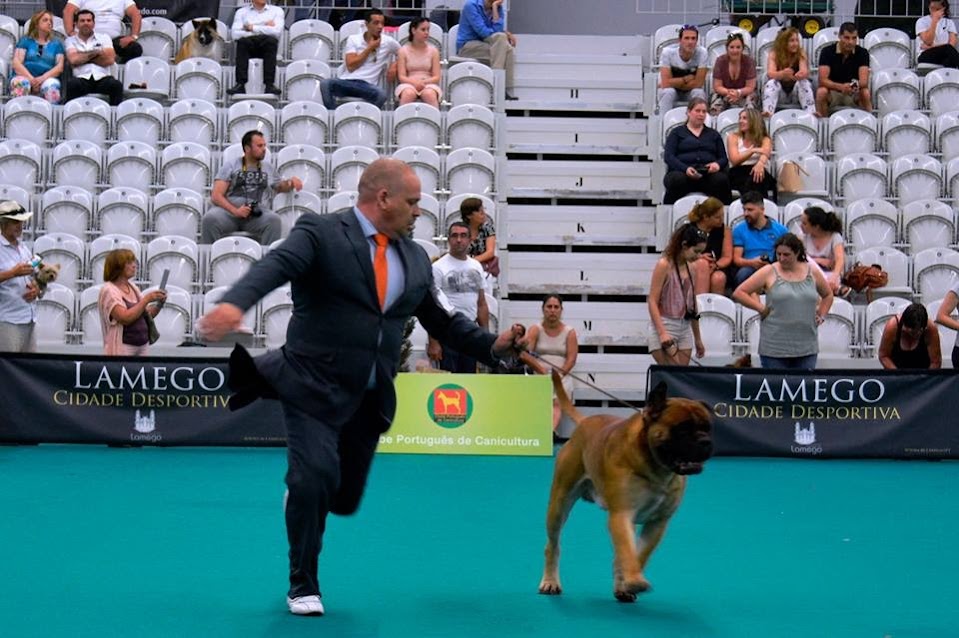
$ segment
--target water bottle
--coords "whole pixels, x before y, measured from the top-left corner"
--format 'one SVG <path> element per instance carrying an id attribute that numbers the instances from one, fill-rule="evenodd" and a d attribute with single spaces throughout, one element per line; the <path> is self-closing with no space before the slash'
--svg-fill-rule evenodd
<path id="1" fill-rule="evenodd" d="M 29 263 L 31 267 L 35 269 L 39 268 L 42 264 L 42 257 L 38 255 L 34 255 Z"/>

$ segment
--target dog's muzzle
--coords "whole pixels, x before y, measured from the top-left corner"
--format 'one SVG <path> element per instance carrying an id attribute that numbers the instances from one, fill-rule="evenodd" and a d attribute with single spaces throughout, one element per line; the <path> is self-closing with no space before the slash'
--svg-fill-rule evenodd
<path id="1" fill-rule="evenodd" d="M 713 448 L 710 432 L 697 429 L 690 432 L 676 432 L 670 440 L 658 447 L 656 454 L 664 464 L 673 472 L 680 475 L 692 475 L 701 473 L 707 460 L 712 456 Z"/>

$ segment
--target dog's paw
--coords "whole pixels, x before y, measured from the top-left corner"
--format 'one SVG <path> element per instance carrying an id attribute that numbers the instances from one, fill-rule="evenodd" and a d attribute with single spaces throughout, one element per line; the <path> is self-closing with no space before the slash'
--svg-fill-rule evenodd
<path id="1" fill-rule="evenodd" d="M 652 588 L 651 584 L 644 578 L 641 577 L 632 581 L 619 582 L 614 589 L 614 595 L 617 600 L 621 602 L 634 602 L 638 594 L 650 591 Z"/>
<path id="2" fill-rule="evenodd" d="M 613 592 L 615 597 L 618 602 L 628 603 L 632 603 L 636 601 L 637 595 L 634 593 L 623 590 L 617 590 Z"/>
<path id="3" fill-rule="evenodd" d="M 539 593 L 546 595 L 558 595 L 562 593 L 562 588 L 558 580 L 543 579 L 539 586 Z"/>

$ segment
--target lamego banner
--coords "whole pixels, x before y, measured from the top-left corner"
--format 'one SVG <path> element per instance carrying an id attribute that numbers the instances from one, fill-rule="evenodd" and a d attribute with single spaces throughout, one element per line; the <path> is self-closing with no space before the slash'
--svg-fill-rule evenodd
<path id="1" fill-rule="evenodd" d="M 228 370 L 226 359 L 145 357 L 139 358 L 1 354 L 0 365 L 4 401 L 0 421 L 0 443 L 100 443 L 139 445 L 283 446 L 286 441 L 279 402 L 259 401 L 235 413 L 226 408 L 230 392 L 226 385 Z M 397 380 L 398 410 L 392 429 L 382 437 L 380 451 L 446 454 L 509 455 L 551 455 L 551 390 L 549 378 L 484 375 L 403 374 Z"/>
<path id="2" fill-rule="evenodd" d="M 714 440 L 717 454 L 748 456 L 928 458 L 959 458 L 959 424 L 954 416 L 959 413 L 959 375 L 951 371 L 904 371 L 824 369 L 806 373 L 784 373 L 764 369 L 686 368 L 652 366 L 649 378 L 650 388 L 661 381 L 667 382 L 669 396 L 679 396 L 705 401 L 715 414 Z"/>

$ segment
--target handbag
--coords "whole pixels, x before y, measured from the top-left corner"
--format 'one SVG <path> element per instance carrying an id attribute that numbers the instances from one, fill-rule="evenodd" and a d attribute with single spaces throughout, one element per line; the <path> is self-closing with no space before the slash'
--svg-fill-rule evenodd
<path id="1" fill-rule="evenodd" d="M 494 277 L 498 277 L 500 273 L 499 257 L 494 255 L 492 259 L 482 263 L 482 266 L 485 272 Z"/>
<path id="2" fill-rule="evenodd" d="M 871 291 L 875 288 L 880 288 L 888 285 L 888 273 L 884 272 L 879 264 L 867 265 L 856 262 L 852 268 L 843 275 L 842 279 L 842 283 L 848 286 L 857 292 L 861 292 L 865 290 L 867 294 L 867 300 L 871 302 Z"/>
<path id="3" fill-rule="evenodd" d="M 779 192 L 786 193 L 796 193 L 802 190 L 804 183 L 803 175 L 809 174 L 802 165 L 795 161 L 790 160 L 783 162 L 779 172 L 777 184 Z"/>
<path id="4" fill-rule="evenodd" d="M 151 345 L 155 344 L 159 339 L 160 335 L 153 317 L 148 311 L 144 311 L 143 315 L 148 328 L 148 343 Z"/>

